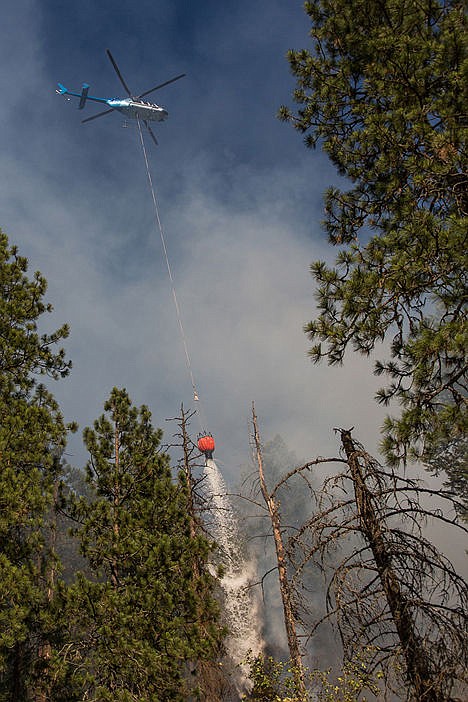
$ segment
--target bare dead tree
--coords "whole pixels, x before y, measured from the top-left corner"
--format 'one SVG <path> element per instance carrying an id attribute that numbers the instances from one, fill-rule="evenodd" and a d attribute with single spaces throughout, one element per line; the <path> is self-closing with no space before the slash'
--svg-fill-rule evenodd
<path id="1" fill-rule="evenodd" d="M 291 528 L 281 523 L 281 518 L 278 494 L 281 489 L 286 487 L 295 477 L 303 480 L 306 487 L 312 492 L 312 485 L 307 473 L 311 471 L 312 467 L 324 463 L 332 463 L 341 459 L 331 458 L 317 458 L 303 465 L 292 469 L 279 479 L 271 491 L 267 487 L 263 461 L 262 447 L 254 403 L 252 403 L 252 415 L 254 459 L 257 467 L 259 490 L 264 502 L 270 520 L 275 547 L 276 559 L 276 568 L 278 575 L 280 592 L 283 608 L 283 615 L 290 658 L 293 668 L 297 699 L 302 700 L 307 698 L 304 664 L 300 641 L 303 634 L 300 602 L 302 601 L 298 579 L 290 574 L 291 561 L 289 557 L 287 545 L 290 541 Z"/>
<path id="2" fill-rule="evenodd" d="M 280 590 L 283 606 L 284 618 L 290 658 L 294 668 L 294 674 L 297 692 L 301 700 L 306 697 L 304 670 L 297 632 L 296 621 L 293 604 L 293 595 L 287 574 L 285 550 L 283 540 L 278 504 L 268 491 L 264 475 L 261 445 L 255 408 L 253 403 L 252 409 L 253 435 L 261 492 L 270 516 L 275 545 Z"/>
<path id="3" fill-rule="evenodd" d="M 293 569 L 292 587 L 297 588 L 306 569 L 312 564 L 323 568 L 328 575 L 326 619 L 335 619 L 346 657 L 351 660 L 359 652 L 365 652 L 373 671 L 380 669 L 388 686 L 405 699 L 421 702 L 448 702 L 457 687 L 466 684 L 467 657 L 466 614 L 468 607 L 468 586 L 451 564 L 423 534 L 423 526 L 429 519 L 467 531 L 457 520 L 452 494 L 424 488 L 420 483 L 382 467 L 351 437 L 351 431 L 340 430 L 342 446 L 347 464 L 347 471 L 326 479 L 317 498 L 318 510 L 288 541 L 287 550 Z M 424 506 L 423 497 L 446 501 L 447 511 L 436 510 Z M 330 566 L 329 555 L 341 548 L 339 565 Z M 322 622 L 318 622 L 311 629 L 311 636 Z"/>
<path id="4" fill-rule="evenodd" d="M 202 526 L 202 522 L 197 515 L 197 504 L 200 505 L 200 497 L 197 491 L 197 486 L 200 481 L 195 479 L 193 475 L 193 467 L 195 464 L 197 456 L 196 446 L 189 436 L 188 429 L 191 419 L 194 415 L 195 411 L 186 412 L 182 403 L 180 411 L 180 416 L 169 421 L 176 421 L 180 430 L 175 436 L 177 441 L 177 445 L 182 449 L 182 456 L 179 462 L 184 485 L 187 492 L 187 508 L 189 516 L 190 530 L 190 534 L 192 538 L 199 532 Z"/>

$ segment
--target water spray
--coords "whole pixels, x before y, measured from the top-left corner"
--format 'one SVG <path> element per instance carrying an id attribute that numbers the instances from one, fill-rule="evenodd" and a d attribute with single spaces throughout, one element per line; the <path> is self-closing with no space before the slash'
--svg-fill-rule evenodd
<path id="1" fill-rule="evenodd" d="M 246 558 L 242 550 L 243 540 L 240 533 L 238 521 L 227 492 L 227 486 L 213 458 L 206 458 L 205 473 L 212 500 L 213 534 L 220 550 L 224 573 L 221 582 L 225 597 L 226 620 L 229 632 L 226 642 L 226 647 L 236 668 L 235 683 L 239 693 L 244 692 L 247 686 L 248 669 L 245 664 L 249 654 L 255 656 L 262 652 L 264 646 L 261 631 L 260 603 L 252 588 L 252 584 L 256 578 L 256 563 Z"/>
<path id="2" fill-rule="evenodd" d="M 225 597 L 225 609 L 229 634 L 226 641 L 226 647 L 237 670 L 234 676 L 239 693 L 245 690 L 247 679 L 247 671 L 242 666 L 250 652 L 256 656 L 263 650 L 263 643 L 260 632 L 259 604 L 250 587 L 257 573 L 254 561 L 247 561 L 241 549 L 241 541 L 238 522 L 227 493 L 227 487 L 213 457 L 215 442 L 213 435 L 202 428 L 206 425 L 193 371 L 170 263 L 154 187 L 152 180 L 140 122 L 138 118 L 138 130 L 154 207 L 155 219 L 160 236 L 184 349 L 187 368 L 189 373 L 201 431 L 197 440 L 198 449 L 205 457 L 205 473 L 213 502 L 214 537 L 220 549 L 224 570 L 221 584 Z"/>

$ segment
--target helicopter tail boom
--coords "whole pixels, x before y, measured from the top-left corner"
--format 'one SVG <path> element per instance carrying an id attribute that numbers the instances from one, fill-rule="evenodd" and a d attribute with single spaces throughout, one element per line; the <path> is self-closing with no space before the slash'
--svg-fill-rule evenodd
<path id="1" fill-rule="evenodd" d="M 90 100 L 94 102 L 108 103 L 108 99 L 88 95 L 89 85 L 83 82 L 81 93 L 76 92 L 68 90 L 62 83 L 58 83 L 58 88 L 56 92 L 61 95 L 67 95 L 75 97 L 80 98 L 78 109 L 83 109 L 87 101 Z"/>

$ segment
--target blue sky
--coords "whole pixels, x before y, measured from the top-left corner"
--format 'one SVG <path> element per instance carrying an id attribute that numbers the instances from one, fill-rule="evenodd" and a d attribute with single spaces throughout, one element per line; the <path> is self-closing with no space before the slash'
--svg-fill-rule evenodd
<path id="1" fill-rule="evenodd" d="M 68 321 L 72 330 L 65 349 L 75 365 L 70 378 L 53 386 L 67 420 L 78 420 L 81 430 L 98 416 L 113 385 L 126 387 L 136 404 L 149 404 L 156 424 L 172 432 L 164 420 L 177 415 L 181 403 L 192 408 L 192 394 L 136 129 L 121 129 L 122 119 L 116 114 L 82 126 L 80 119 L 100 109 L 89 104 L 84 112 L 54 92 L 58 81 L 75 90 L 88 81 L 92 94 L 113 97 L 123 92 L 104 50 L 110 47 L 129 86 L 138 93 L 183 71 L 187 77 L 153 95 L 170 112 L 168 121 L 155 128 L 161 146 L 148 145 L 151 166 L 195 376 L 209 427 L 217 439 L 217 456 L 229 481 L 235 482 L 238 468 L 249 456 L 249 418 L 251 402 L 255 401 L 265 441 L 280 433 L 301 458 L 335 452 L 334 426 L 356 426 L 357 435 L 374 450 L 383 413 L 372 401 L 377 385 L 368 360 L 351 357 L 342 369 L 313 366 L 306 356 L 308 344 L 301 327 L 314 315 L 313 281 L 307 270 L 311 261 L 332 256 L 320 226 L 323 190 L 337 178 L 323 153 L 306 150 L 298 133 L 275 118 L 279 105 L 290 102 L 294 84 L 285 57 L 287 49 L 308 46 L 308 21 L 300 2 L 281 0 L 249 2 L 111 1 L 70 3 L 47 0 L 5 0 L 0 31 L 0 160 L 2 172 L 0 191 L 0 226 L 49 282 L 48 299 L 56 309 L 47 324 L 50 329 Z M 70 461 L 82 465 L 86 459 L 78 435 L 69 442 Z"/>

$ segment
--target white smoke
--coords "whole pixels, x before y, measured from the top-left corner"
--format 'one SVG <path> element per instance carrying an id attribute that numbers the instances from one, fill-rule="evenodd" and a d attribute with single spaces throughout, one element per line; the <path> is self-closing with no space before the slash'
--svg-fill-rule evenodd
<path id="1" fill-rule="evenodd" d="M 254 657 L 263 651 L 264 646 L 261 634 L 261 623 L 258 598 L 251 586 L 256 576 L 255 560 L 247 560 L 243 554 L 238 522 L 229 499 L 225 482 L 214 460 L 206 459 L 205 474 L 207 479 L 213 507 L 213 523 L 214 537 L 219 545 L 224 572 L 221 582 L 225 595 L 226 618 L 229 632 L 226 642 L 226 647 L 230 657 L 241 672 L 240 686 L 245 686 L 247 669 L 242 665 L 250 651 Z"/>

